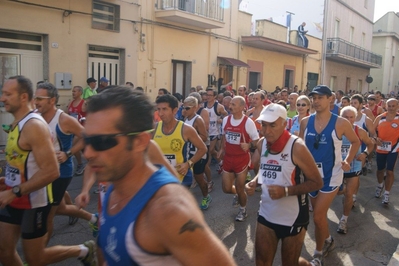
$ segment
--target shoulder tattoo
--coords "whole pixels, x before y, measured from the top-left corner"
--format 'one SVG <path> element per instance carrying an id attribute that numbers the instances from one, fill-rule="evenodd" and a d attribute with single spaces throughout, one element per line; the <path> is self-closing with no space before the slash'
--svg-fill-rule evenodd
<path id="1" fill-rule="evenodd" d="M 187 231 L 191 231 L 192 232 L 196 230 L 197 228 L 202 229 L 203 229 L 203 226 L 195 222 L 191 219 L 189 221 L 182 226 L 179 232 L 179 234 L 181 234 Z"/>

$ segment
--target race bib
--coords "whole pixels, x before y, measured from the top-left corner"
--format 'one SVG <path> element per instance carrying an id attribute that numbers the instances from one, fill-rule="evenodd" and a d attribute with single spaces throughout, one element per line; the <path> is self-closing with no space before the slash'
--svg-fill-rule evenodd
<path id="1" fill-rule="evenodd" d="M 240 133 L 232 132 L 226 132 L 226 140 L 229 144 L 238 145 L 241 143 L 241 135 Z"/>
<path id="2" fill-rule="evenodd" d="M 166 159 L 168 160 L 170 164 L 174 167 L 177 165 L 176 159 L 176 155 L 172 154 L 165 154 Z"/>
<path id="3" fill-rule="evenodd" d="M 260 184 L 264 184 L 269 185 L 276 184 L 282 177 L 282 166 L 280 165 L 265 164 L 261 164 L 259 173 L 258 182 Z"/>
<path id="4" fill-rule="evenodd" d="M 324 176 L 322 163 L 318 162 L 316 162 L 316 165 L 321 176 L 323 179 Z"/>
<path id="5" fill-rule="evenodd" d="M 13 187 L 21 184 L 21 177 L 19 169 L 7 165 L 6 167 L 5 180 L 5 184 L 10 187 Z"/>
<path id="6" fill-rule="evenodd" d="M 341 150 L 342 158 L 344 159 L 346 158 L 350 147 L 350 145 L 343 145 L 341 146 Z"/>
<path id="7" fill-rule="evenodd" d="M 377 149 L 382 151 L 386 151 L 390 152 L 392 148 L 392 145 L 390 141 L 382 141 L 382 142 L 381 146 L 377 146 Z"/>
<path id="8" fill-rule="evenodd" d="M 78 120 L 78 118 L 79 114 L 77 113 L 70 113 L 70 117 L 71 116 Z"/>
<path id="9" fill-rule="evenodd" d="M 217 122 L 215 121 L 210 121 L 210 127 L 212 128 L 216 128 L 217 124 Z"/>

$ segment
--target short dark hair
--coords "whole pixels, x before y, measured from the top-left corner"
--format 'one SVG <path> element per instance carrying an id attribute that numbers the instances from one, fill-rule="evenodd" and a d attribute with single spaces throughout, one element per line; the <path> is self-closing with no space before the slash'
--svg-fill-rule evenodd
<path id="1" fill-rule="evenodd" d="M 57 89 L 52 83 L 46 82 L 44 82 L 37 85 L 37 89 L 43 89 L 47 91 L 47 95 L 52 98 L 56 98 L 56 103 L 58 103 L 59 98 L 59 94 Z"/>
<path id="2" fill-rule="evenodd" d="M 217 94 L 217 91 L 210 87 L 209 86 L 206 90 L 208 93 L 208 91 L 212 91 L 214 96 L 218 95 Z"/>
<path id="3" fill-rule="evenodd" d="M 20 75 L 16 76 L 13 76 L 8 79 L 11 80 L 16 80 L 18 84 L 18 90 L 19 94 L 26 93 L 28 94 L 28 100 L 31 101 L 33 97 L 33 86 L 31 80 L 24 76 Z"/>
<path id="4" fill-rule="evenodd" d="M 139 86 L 134 89 L 138 91 L 144 92 L 144 89 L 141 87 Z"/>
<path id="5" fill-rule="evenodd" d="M 165 95 L 168 94 L 170 94 L 170 92 L 164 88 L 161 88 L 157 91 L 162 91 Z"/>
<path id="6" fill-rule="evenodd" d="M 116 124 L 116 128 L 124 133 L 141 132 L 153 129 L 153 120 L 154 106 L 146 95 L 138 91 L 133 90 L 130 88 L 122 86 L 110 86 L 111 89 L 105 90 L 102 93 L 92 96 L 88 102 L 87 113 L 93 113 L 108 109 L 121 107 L 122 111 L 122 117 Z"/>
<path id="7" fill-rule="evenodd" d="M 349 99 L 353 100 L 351 99 L 357 99 L 360 104 L 364 103 L 363 102 L 363 96 L 359 94 L 355 94 Z M 341 100 L 342 102 L 342 99 Z"/>
<path id="8" fill-rule="evenodd" d="M 128 83 L 127 81 L 125 85 L 128 85 L 134 88 L 134 84 L 133 83 L 128 81 Z"/>
<path id="9" fill-rule="evenodd" d="M 176 97 L 176 98 L 180 103 L 183 99 L 183 96 L 179 93 L 177 92 L 172 94 L 174 95 L 172 96 Z"/>
<path id="10" fill-rule="evenodd" d="M 158 97 L 156 101 L 156 104 L 163 103 L 168 103 L 170 108 L 173 110 L 176 108 L 178 108 L 178 100 L 175 96 L 168 94 L 166 94 Z"/>
<path id="11" fill-rule="evenodd" d="M 343 96 L 341 99 L 341 103 L 343 99 L 344 100 L 348 100 L 346 101 L 350 102 L 350 98 L 347 96 Z"/>

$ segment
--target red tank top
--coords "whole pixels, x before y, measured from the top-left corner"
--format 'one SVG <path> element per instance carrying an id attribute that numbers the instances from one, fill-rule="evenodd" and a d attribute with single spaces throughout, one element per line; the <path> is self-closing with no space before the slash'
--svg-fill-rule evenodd
<path id="1" fill-rule="evenodd" d="M 82 123 L 80 119 L 86 115 L 85 112 L 82 111 L 82 107 L 85 101 L 82 99 L 76 107 L 73 106 L 73 102 L 72 100 L 68 107 L 68 114 L 74 117 L 82 124 Z"/>
<path id="2" fill-rule="evenodd" d="M 376 117 L 378 116 L 378 110 L 377 112 L 378 108 L 378 105 L 374 105 L 376 106 L 372 109 L 372 112 L 375 118 Z"/>
<path id="3" fill-rule="evenodd" d="M 249 151 L 246 152 L 241 149 L 240 143 L 249 143 L 251 140 L 249 135 L 246 131 L 245 127 L 248 117 L 246 116 L 245 115 L 241 122 L 238 126 L 233 126 L 231 123 L 231 119 L 232 115 L 231 115 L 229 116 L 228 116 L 226 124 L 224 128 L 225 138 L 226 142 L 225 150 L 225 154 L 229 156 L 242 156 L 248 154 Z"/>

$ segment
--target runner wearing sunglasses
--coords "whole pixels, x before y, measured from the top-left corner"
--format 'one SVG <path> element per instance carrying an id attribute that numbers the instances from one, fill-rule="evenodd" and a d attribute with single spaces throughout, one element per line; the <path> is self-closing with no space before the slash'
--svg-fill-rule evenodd
<path id="1" fill-rule="evenodd" d="M 50 199 L 52 206 L 48 219 L 48 242 L 53 231 L 53 219 L 56 214 L 61 215 L 66 215 L 72 217 L 80 218 L 90 222 L 95 225 L 98 219 L 96 215 L 80 209 L 72 204 L 67 204 L 63 198 L 67 188 L 71 181 L 74 174 L 74 169 L 72 159 L 72 155 L 83 149 L 84 145 L 82 137 L 83 126 L 73 117 L 64 113 L 61 109 L 57 109 L 56 105 L 59 97 L 58 91 L 53 84 L 46 82 L 38 84 L 34 99 L 37 110 L 49 125 L 50 128 L 54 135 L 54 139 L 53 143 L 60 169 L 60 175 L 48 188 Z M 72 145 L 75 136 L 78 140 Z"/>
<path id="2" fill-rule="evenodd" d="M 222 243 L 214 234 L 207 225 L 194 199 L 189 191 L 179 184 L 179 181 L 164 168 L 152 164 L 147 157 L 147 151 L 151 138 L 150 132 L 153 128 L 153 106 L 149 99 L 144 94 L 121 87 L 114 88 L 92 97 L 88 104 L 84 138 L 86 145 L 84 154 L 88 161 L 88 169 L 94 172 L 98 181 L 112 183 L 106 193 L 100 220 L 101 228 L 98 239 L 99 265 L 104 265 L 104 260 L 108 266 L 119 265 L 187 265 L 193 262 L 203 265 L 234 265 L 234 261 Z M 162 118 L 163 112 L 159 112 Z"/>
<path id="3" fill-rule="evenodd" d="M 304 140 L 314 159 L 315 160 L 324 183 L 322 188 L 309 194 L 314 213 L 316 248 L 313 255 L 314 259 L 312 262 L 316 265 L 335 248 L 335 243 L 329 232 L 327 217 L 328 210 L 343 180 L 343 171 L 350 171 L 350 164 L 354 159 L 357 151 L 360 145 L 360 142 L 354 131 L 352 126 L 349 121 L 330 112 L 330 105 L 333 98 L 331 89 L 323 84 L 315 87 L 309 95 L 313 100 L 313 106 L 316 113 L 304 118 L 301 120 L 299 136 Z M 341 148 L 342 144 L 342 136 L 345 136 L 350 144 L 347 153 L 346 159 L 342 160 Z"/>

